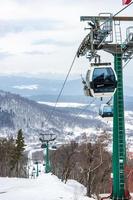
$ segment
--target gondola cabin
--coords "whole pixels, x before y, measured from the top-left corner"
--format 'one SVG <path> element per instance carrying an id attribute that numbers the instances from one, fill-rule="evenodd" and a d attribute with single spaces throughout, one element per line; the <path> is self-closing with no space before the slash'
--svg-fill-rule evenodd
<path id="1" fill-rule="evenodd" d="M 84 89 L 86 96 L 99 97 L 109 97 L 113 96 L 114 93 L 116 89 L 117 85 L 117 79 L 116 74 L 115 72 L 111 66 L 109 66 L 109 63 L 102 63 L 98 64 L 94 63 L 96 64 L 90 66 L 92 67 L 87 71 L 86 78 L 86 86 L 88 87 L 84 88 Z"/>
<path id="2" fill-rule="evenodd" d="M 111 105 L 106 104 L 102 104 L 99 110 L 99 115 L 103 118 L 112 118 L 113 116 L 113 106 Z"/>

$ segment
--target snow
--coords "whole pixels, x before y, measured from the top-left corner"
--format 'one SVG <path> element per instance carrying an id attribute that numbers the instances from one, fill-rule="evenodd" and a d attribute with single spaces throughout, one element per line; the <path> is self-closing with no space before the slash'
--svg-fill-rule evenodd
<path id="1" fill-rule="evenodd" d="M 22 90 L 24 89 L 33 90 L 37 90 L 38 88 L 38 84 L 33 84 L 31 85 L 27 85 L 13 86 L 13 88 L 14 88 Z"/>
<path id="2" fill-rule="evenodd" d="M 90 200 L 92 199 L 85 196 L 86 192 L 86 191 L 85 187 L 76 181 L 72 180 L 69 180 L 66 184 L 62 182 L 56 176 L 49 174 L 42 174 L 42 175 L 35 179 L 12 178 L 0 178 L 0 200 L 59 200 L 63 199 L 64 200 Z"/>
<path id="3" fill-rule="evenodd" d="M 78 117 L 81 117 L 86 119 L 90 118 L 90 119 L 94 118 L 92 116 L 88 117 L 90 116 L 83 114 L 79 114 Z"/>
<path id="4" fill-rule="evenodd" d="M 71 103 L 65 102 L 67 103 L 61 102 L 57 103 L 57 106 L 55 107 L 71 107 L 73 108 L 85 106 L 88 104 L 75 103 Z M 55 106 L 55 103 L 51 102 L 48 102 L 38 101 L 38 103 L 43 104 L 45 104 L 51 106 Z"/>

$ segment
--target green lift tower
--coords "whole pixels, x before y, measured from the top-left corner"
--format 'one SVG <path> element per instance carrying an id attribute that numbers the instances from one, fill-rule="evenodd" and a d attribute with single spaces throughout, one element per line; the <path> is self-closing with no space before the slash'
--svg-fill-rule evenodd
<path id="1" fill-rule="evenodd" d="M 114 102 L 113 106 L 114 111 L 113 124 L 113 148 L 112 171 L 113 177 L 112 188 L 112 193 L 110 196 L 111 199 L 120 200 L 130 199 L 130 195 L 128 191 L 125 168 L 126 166 L 126 150 L 125 129 L 124 110 L 123 87 L 123 67 L 122 63 L 124 60 L 126 64 L 128 62 L 132 59 L 133 51 L 133 27 L 128 27 L 126 31 L 126 38 L 124 42 L 122 42 L 121 25 L 121 21 L 133 21 L 133 17 L 115 16 L 114 18 L 112 14 L 103 13 L 98 16 L 82 16 L 80 21 L 87 21 L 90 27 L 89 28 L 90 32 L 88 34 L 84 39 L 79 47 L 77 53 L 77 57 L 86 55 L 89 61 L 97 57 L 97 52 L 101 50 L 111 53 L 114 57 L 114 69 L 116 73 L 117 77 L 117 87 L 116 91 L 114 95 Z M 113 36 L 115 36 L 115 43 L 113 37 Z"/>
<path id="2" fill-rule="evenodd" d="M 51 172 L 51 166 L 49 156 L 49 142 L 54 141 L 56 139 L 56 135 L 52 133 L 40 133 L 40 135 L 39 140 L 40 140 L 42 144 L 41 147 L 44 149 L 46 149 L 46 153 L 44 153 L 45 161 L 45 173 L 47 173 Z"/>

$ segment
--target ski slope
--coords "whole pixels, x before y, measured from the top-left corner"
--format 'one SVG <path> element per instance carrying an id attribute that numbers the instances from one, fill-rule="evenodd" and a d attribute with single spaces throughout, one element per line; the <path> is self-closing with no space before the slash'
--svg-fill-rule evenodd
<path id="1" fill-rule="evenodd" d="M 56 176 L 49 174 L 44 174 L 35 179 L 12 178 L 0 178 L 0 200 L 91 200 L 91 199 L 85 196 L 86 192 L 86 190 L 84 186 L 77 182 L 73 180 L 69 180 L 67 184 L 65 184 L 59 180 Z"/>

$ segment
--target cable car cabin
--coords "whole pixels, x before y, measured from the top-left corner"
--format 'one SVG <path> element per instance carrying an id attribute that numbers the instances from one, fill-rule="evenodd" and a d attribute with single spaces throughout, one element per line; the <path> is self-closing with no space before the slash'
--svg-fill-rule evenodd
<path id="1" fill-rule="evenodd" d="M 86 75 L 86 86 L 84 86 L 85 95 L 87 96 L 98 97 L 109 97 L 113 95 L 116 89 L 117 85 L 117 79 L 115 71 L 109 66 L 92 66 L 90 70 L 89 69 Z"/>
<path id="2" fill-rule="evenodd" d="M 103 118 L 112 118 L 113 116 L 113 106 L 111 105 L 106 104 L 102 104 L 99 110 L 99 115 Z"/>

